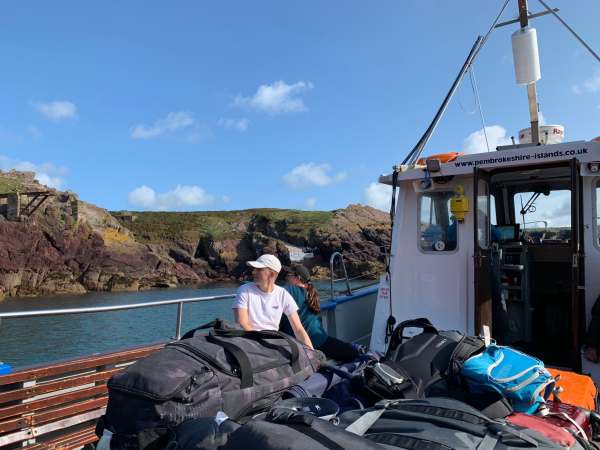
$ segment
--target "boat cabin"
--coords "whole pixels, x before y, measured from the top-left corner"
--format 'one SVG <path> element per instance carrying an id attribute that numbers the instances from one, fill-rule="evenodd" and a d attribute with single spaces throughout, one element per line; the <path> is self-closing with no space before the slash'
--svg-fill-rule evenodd
<path id="1" fill-rule="evenodd" d="M 460 156 L 445 163 L 440 159 L 408 167 L 397 167 L 397 197 L 390 259 L 389 296 L 386 301 L 378 301 L 371 343 L 373 349 L 384 351 L 387 318 L 391 315 L 398 321 L 426 316 L 440 329 L 457 329 L 472 334 L 481 334 L 484 325 L 490 326 L 492 338 L 501 344 L 514 346 L 538 357 L 549 365 L 582 370 L 581 351 L 592 306 L 600 294 L 600 241 L 597 213 L 598 196 L 600 192 L 600 141 L 581 141 L 551 145 L 518 145 L 504 147 L 492 152 Z M 380 177 L 380 182 L 392 185 L 395 177 L 389 175 Z"/>

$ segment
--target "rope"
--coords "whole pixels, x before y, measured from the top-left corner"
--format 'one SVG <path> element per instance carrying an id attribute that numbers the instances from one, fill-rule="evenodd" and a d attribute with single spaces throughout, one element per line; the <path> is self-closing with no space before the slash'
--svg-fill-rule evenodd
<path id="1" fill-rule="evenodd" d="M 554 15 L 559 22 L 570 32 L 571 32 L 578 41 L 594 56 L 594 58 L 600 62 L 600 56 L 580 37 L 555 11 L 551 8 L 542 0 L 538 0 L 550 13 Z"/>
<path id="2" fill-rule="evenodd" d="M 486 143 L 487 151 L 490 152 L 490 147 L 487 134 L 484 117 L 481 105 L 478 89 L 475 77 L 474 68 L 472 65 L 469 74 L 470 72 L 470 77 L 472 89 L 475 96 L 476 104 L 479 110 L 482 127 Z"/>

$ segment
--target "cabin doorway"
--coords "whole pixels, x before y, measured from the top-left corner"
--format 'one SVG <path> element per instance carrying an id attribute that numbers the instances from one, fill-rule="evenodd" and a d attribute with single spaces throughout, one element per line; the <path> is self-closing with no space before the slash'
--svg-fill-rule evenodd
<path id="1" fill-rule="evenodd" d="M 584 280 L 582 255 L 581 184 L 577 160 L 564 163 L 487 171 L 475 168 L 473 194 L 474 227 L 475 331 L 480 333 L 484 324 L 490 326 L 493 338 L 500 344 L 512 346 L 542 359 L 547 365 L 580 369 L 580 350 L 585 325 L 584 314 Z"/>

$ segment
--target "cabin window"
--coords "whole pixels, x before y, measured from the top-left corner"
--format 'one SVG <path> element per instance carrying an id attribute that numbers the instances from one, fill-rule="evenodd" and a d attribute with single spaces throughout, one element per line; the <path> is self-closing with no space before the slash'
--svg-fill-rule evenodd
<path id="1" fill-rule="evenodd" d="M 452 190 L 443 192 L 434 192 L 423 194 L 420 199 L 419 206 L 419 235 L 420 247 L 423 251 L 430 252 L 445 252 L 457 250 L 457 223 L 450 210 L 450 201 L 455 194 Z"/>
<path id="2" fill-rule="evenodd" d="M 540 189 L 539 191 L 529 192 L 519 192 L 514 195 L 514 213 L 516 221 L 520 223 L 522 238 L 530 243 L 568 243 L 571 238 L 571 191 L 566 189 L 553 190 L 549 189 Z"/>

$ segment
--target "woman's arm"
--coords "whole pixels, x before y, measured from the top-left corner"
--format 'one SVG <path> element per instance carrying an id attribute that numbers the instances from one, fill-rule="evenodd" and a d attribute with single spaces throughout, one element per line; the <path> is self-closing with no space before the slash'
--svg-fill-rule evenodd
<path id="1" fill-rule="evenodd" d="M 308 347 L 312 349 L 314 348 L 312 343 L 300 320 L 299 316 L 297 312 L 294 312 L 287 316 L 289 320 L 291 326 L 297 339 L 303 343 Z"/>
<path id="2" fill-rule="evenodd" d="M 235 321 L 242 326 L 243 329 L 247 331 L 251 331 L 252 330 L 252 326 L 250 325 L 248 311 L 247 309 L 237 308 L 233 309 L 234 313 Z"/>

